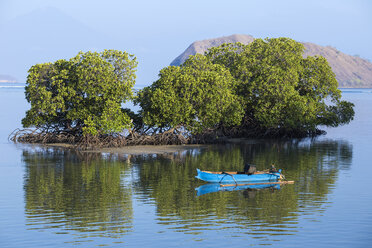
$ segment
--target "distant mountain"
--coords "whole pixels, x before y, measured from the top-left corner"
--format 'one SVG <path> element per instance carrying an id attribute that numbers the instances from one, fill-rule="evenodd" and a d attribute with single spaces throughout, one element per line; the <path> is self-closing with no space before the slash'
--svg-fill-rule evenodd
<path id="1" fill-rule="evenodd" d="M 18 82 L 17 79 L 9 75 L 1 75 L 0 73 L 0 83 L 16 83 Z"/>
<path id="2" fill-rule="evenodd" d="M 372 88 L 372 63 L 359 57 L 345 54 L 330 46 L 321 46 L 313 43 L 305 42 L 301 42 L 305 47 L 304 57 L 318 55 L 325 57 L 328 61 L 334 72 L 339 83 L 339 87 L 352 88 Z M 193 42 L 181 55 L 172 61 L 171 65 L 181 65 L 190 55 L 194 55 L 198 53 L 202 54 L 209 49 L 207 48 L 218 46 L 224 43 L 231 43 L 240 42 L 244 44 L 248 44 L 254 40 L 254 37 L 247 35 L 239 35 L 235 34 L 235 35 Z"/>
<path id="3" fill-rule="evenodd" d="M 170 65 L 176 65 L 176 66 L 181 64 L 191 55 L 200 54 L 204 54 L 210 47 L 214 47 L 222 45 L 224 43 L 234 43 L 239 42 L 244 44 L 248 44 L 252 42 L 254 39 L 254 37 L 249 35 L 244 35 L 234 34 L 234 35 L 223 37 L 213 39 L 209 39 L 200 41 L 193 42 L 184 52 L 175 59 L 174 59 Z"/>
<path id="4" fill-rule="evenodd" d="M 0 34 L 2 37 L 0 40 L 0 52 L 1 56 L 0 63 L 1 73 L 13 75 L 23 82 L 26 80 L 27 72 L 32 65 L 39 63 L 52 62 L 58 59 L 69 58 L 76 55 L 80 50 L 84 51 L 97 49 L 101 48 L 104 41 L 108 38 L 98 33 L 79 21 L 62 12 L 54 8 L 48 7 L 35 10 L 24 15 L 14 18 L 1 26 Z"/>

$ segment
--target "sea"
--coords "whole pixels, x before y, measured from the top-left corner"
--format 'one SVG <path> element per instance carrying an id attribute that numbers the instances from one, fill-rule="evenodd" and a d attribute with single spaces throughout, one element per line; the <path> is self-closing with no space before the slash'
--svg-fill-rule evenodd
<path id="1" fill-rule="evenodd" d="M 8 138 L 13 131 L 21 127 L 21 121 L 29 107 L 24 94 L 24 85 L 0 85 L 0 248 L 25 247 L 169 247 L 335 247 L 372 247 L 372 89 L 342 89 L 343 99 L 355 103 L 355 118 L 350 124 L 334 128 L 324 128 L 327 133 L 315 138 L 281 140 L 253 139 L 241 140 L 227 144 L 186 147 L 177 153 L 132 155 L 126 154 L 88 152 L 13 143 Z M 223 187 L 207 184 L 195 178 L 197 169 L 227 171 L 243 169 L 245 163 L 255 164 L 258 170 L 267 168 L 272 164 L 281 169 L 287 180 L 293 180 L 295 184 L 281 185 L 269 185 L 265 187 Z"/>

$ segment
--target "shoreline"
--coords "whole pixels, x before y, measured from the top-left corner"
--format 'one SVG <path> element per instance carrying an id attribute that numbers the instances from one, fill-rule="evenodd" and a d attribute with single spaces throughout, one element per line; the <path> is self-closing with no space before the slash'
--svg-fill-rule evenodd
<path id="1" fill-rule="evenodd" d="M 81 150 L 81 152 L 88 153 L 110 153 L 130 155 L 137 155 L 160 154 L 167 154 L 181 152 L 197 148 L 204 148 L 208 146 L 204 144 L 189 144 L 185 145 L 149 145 L 127 146 L 122 147 L 104 148 L 98 148 L 90 150 Z M 49 144 L 35 144 L 43 147 L 62 148 L 72 149 L 76 148 L 73 145 L 61 143 L 53 143 Z"/>
<path id="2" fill-rule="evenodd" d="M 77 151 L 80 153 L 96 153 L 107 154 L 107 153 L 123 155 L 147 155 L 154 154 L 165 155 L 178 153 L 194 149 L 208 148 L 215 145 L 221 144 L 223 143 L 196 144 L 170 145 L 136 145 L 117 147 L 108 147 L 87 149 L 87 150 L 77 148 L 76 146 L 71 144 L 65 143 L 48 143 L 44 144 L 40 143 L 15 143 L 22 146 L 45 148 L 67 149 L 68 150 Z M 223 144 L 256 144 L 269 142 L 286 142 L 289 140 L 295 140 L 293 139 L 304 140 L 311 139 L 311 137 L 307 137 L 303 138 L 279 139 L 271 139 L 249 138 L 230 138 L 225 140 Z"/>

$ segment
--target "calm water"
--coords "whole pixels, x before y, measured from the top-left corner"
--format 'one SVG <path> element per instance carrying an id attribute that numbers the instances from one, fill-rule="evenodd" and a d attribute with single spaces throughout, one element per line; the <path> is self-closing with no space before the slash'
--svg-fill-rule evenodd
<path id="1" fill-rule="evenodd" d="M 12 144 L 7 141 L 8 134 L 20 125 L 20 121 L 28 107 L 24 99 L 23 89 L 2 87 L 0 93 L 0 247 L 90 247 L 99 246 L 122 247 L 191 247 L 232 247 L 269 245 L 275 247 L 369 247 L 372 241 L 372 182 L 371 178 L 372 134 L 372 90 L 344 90 L 343 98 L 356 104 L 356 118 L 350 125 L 328 130 L 328 134 L 313 140 L 277 141 L 248 141 L 237 144 L 202 147 L 171 155 L 152 155 L 136 156 L 84 153 Z M 248 188 L 237 190 L 230 189 L 206 193 L 204 183 L 194 179 L 196 168 L 215 170 L 241 170 L 245 162 L 252 162 L 262 169 L 273 163 L 284 170 L 287 179 L 294 180 L 295 184 L 260 189 Z"/>

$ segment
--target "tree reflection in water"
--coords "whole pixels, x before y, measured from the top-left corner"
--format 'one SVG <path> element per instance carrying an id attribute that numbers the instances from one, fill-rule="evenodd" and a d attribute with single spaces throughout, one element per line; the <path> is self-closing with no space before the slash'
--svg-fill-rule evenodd
<path id="1" fill-rule="evenodd" d="M 59 228 L 58 233 L 66 233 L 71 232 L 80 233 L 80 238 L 85 235 L 96 236 L 119 237 L 132 230 L 133 225 L 132 192 L 131 187 L 124 184 L 122 179 L 128 168 L 127 164 L 108 158 L 104 160 L 100 154 L 89 153 L 81 154 L 65 150 L 45 149 L 31 150 L 23 150 L 23 160 L 26 166 L 26 175 L 24 187 L 25 193 L 27 221 L 30 229 Z"/>
<path id="2" fill-rule="evenodd" d="M 261 232 L 272 234 L 289 234 L 296 230 L 297 217 L 300 213 L 308 211 L 321 211 L 327 199 L 327 195 L 337 179 L 339 169 L 348 169 L 350 165 L 352 156 L 352 147 L 348 142 L 331 140 L 317 141 L 311 140 L 303 141 L 293 140 L 295 141 L 273 142 L 267 141 L 211 146 L 198 152 L 188 151 L 182 156 L 175 156 L 171 159 L 147 159 L 136 161 L 139 167 L 139 180 L 136 185 L 136 191 L 147 192 L 148 197 L 155 200 L 159 217 L 159 223 L 167 225 L 176 225 L 176 229 L 184 232 L 197 233 L 207 229 L 240 228 L 245 232 L 249 230 L 259 236 Z M 254 189 L 229 192 L 219 192 L 196 197 L 192 190 L 205 183 L 193 179 L 197 168 L 214 171 L 231 171 L 242 170 L 245 162 L 255 164 L 259 170 L 267 168 L 274 162 L 278 168 L 282 168 L 287 178 L 295 181 L 295 185 L 284 185 L 281 190 L 258 190 Z"/>
<path id="3" fill-rule="evenodd" d="M 72 151 L 51 149 L 23 150 L 23 159 L 26 169 L 25 183 L 24 184 L 27 222 L 30 228 L 55 228 L 60 232 L 71 232 L 81 237 L 101 236 L 119 238 L 134 231 L 133 226 L 135 206 L 132 201 L 135 196 L 137 204 L 151 203 L 148 207 L 156 206 L 155 220 L 157 224 L 166 225 L 170 230 L 197 235 L 212 230 L 228 229 L 236 235 L 249 235 L 253 238 L 265 239 L 269 236 L 293 234 L 298 228 L 298 215 L 323 211 L 327 204 L 327 197 L 336 181 L 340 170 L 348 170 L 352 157 L 352 147 L 348 142 L 331 140 L 315 141 L 317 140 L 272 142 L 266 141 L 246 142 L 223 145 L 215 145 L 186 149 L 181 153 L 162 155 L 121 156 L 90 153 L 80 154 Z M 267 168 L 273 163 L 284 171 L 286 178 L 296 181 L 294 185 L 282 185 L 280 191 L 274 188 L 264 189 L 248 189 L 228 192 L 224 191 L 196 196 L 195 188 L 205 184 L 195 178 L 197 168 L 216 171 L 242 170 L 246 162 L 255 164 L 259 170 Z"/>

